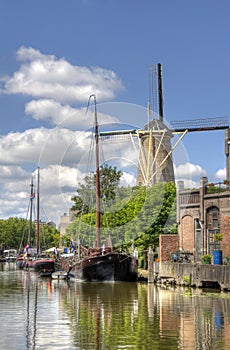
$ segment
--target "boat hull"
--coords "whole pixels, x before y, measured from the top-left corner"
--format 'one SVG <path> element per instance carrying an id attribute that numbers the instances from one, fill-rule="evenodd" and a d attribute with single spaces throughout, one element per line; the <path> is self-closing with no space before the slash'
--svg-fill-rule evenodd
<path id="1" fill-rule="evenodd" d="M 87 281 L 122 281 L 133 282 L 137 280 L 138 268 L 138 262 L 136 258 L 125 254 L 113 253 L 103 255 L 88 257 L 82 259 L 74 263 L 70 272 L 70 276 L 80 280 Z"/>
<path id="2" fill-rule="evenodd" d="M 25 264 L 24 268 L 28 270 L 32 270 L 36 272 L 45 271 L 54 271 L 55 269 L 55 263 L 54 259 L 36 259 L 32 260 L 28 260 Z"/>
<path id="3" fill-rule="evenodd" d="M 16 264 L 17 268 L 22 269 L 23 269 L 23 268 L 25 264 L 25 258 L 21 256 L 16 259 Z"/>

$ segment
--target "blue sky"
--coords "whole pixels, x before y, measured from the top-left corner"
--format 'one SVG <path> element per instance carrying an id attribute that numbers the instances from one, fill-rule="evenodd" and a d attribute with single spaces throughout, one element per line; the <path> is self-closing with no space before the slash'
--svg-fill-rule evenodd
<path id="1" fill-rule="evenodd" d="M 58 223 L 60 215 L 67 211 L 71 204 L 70 197 L 76 187 L 76 173 L 71 165 L 73 140 L 78 139 L 77 155 L 84 146 L 80 144 L 83 131 L 90 127 L 90 116 L 83 120 L 82 115 L 89 96 L 94 91 L 97 95 L 98 103 L 107 103 L 111 112 L 115 103 L 119 105 L 119 113 L 116 118 L 106 115 L 100 117 L 102 122 L 120 122 L 141 127 L 148 121 L 145 112 L 149 97 L 148 69 L 152 64 L 161 63 L 163 71 L 164 114 L 166 121 L 223 116 L 229 116 L 230 50 L 229 46 L 230 28 L 229 20 L 230 4 L 228 0 L 172 0 L 155 1 L 151 0 L 43 0 L 38 1 L 24 0 L 18 1 L 2 0 L 0 4 L 0 107 L 1 113 L 0 136 L 1 155 L 0 160 L 1 218 L 12 216 L 24 217 L 26 212 L 30 177 L 39 162 L 41 166 L 41 175 L 44 193 L 45 210 L 49 219 Z M 178 179 L 190 180 L 191 186 L 199 183 L 199 176 L 208 176 L 211 182 L 225 179 L 224 131 L 187 134 L 183 140 L 183 151 L 186 155 L 190 170 L 188 175 L 188 167 L 181 165 Z M 136 106 L 137 113 L 127 112 L 127 105 Z M 131 183 L 132 174 L 127 174 L 126 180 Z"/>

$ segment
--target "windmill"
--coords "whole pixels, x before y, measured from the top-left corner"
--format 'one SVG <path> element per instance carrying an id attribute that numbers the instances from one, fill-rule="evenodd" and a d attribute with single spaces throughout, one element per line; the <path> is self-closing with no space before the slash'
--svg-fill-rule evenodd
<path id="1" fill-rule="evenodd" d="M 147 124 L 141 129 L 116 131 L 100 132 L 100 137 L 109 137 L 125 135 L 130 135 L 131 138 L 137 138 L 139 146 L 139 155 L 137 177 L 136 181 L 137 185 L 151 186 L 156 183 L 161 182 L 175 182 L 173 163 L 172 156 L 173 152 L 186 134 L 190 132 L 196 132 L 216 130 L 225 130 L 225 144 L 226 166 L 226 178 L 229 182 L 230 172 L 229 147 L 230 145 L 230 131 L 227 117 L 206 118 L 190 120 L 180 120 L 171 122 L 168 127 L 164 121 L 163 104 L 162 81 L 162 65 L 159 63 L 150 67 L 149 72 L 149 82 L 150 100 L 148 108 L 148 115 L 149 119 Z M 173 146 L 171 141 L 174 135 L 178 135 L 178 139 Z M 150 121 L 151 109 L 153 112 L 153 117 Z"/>

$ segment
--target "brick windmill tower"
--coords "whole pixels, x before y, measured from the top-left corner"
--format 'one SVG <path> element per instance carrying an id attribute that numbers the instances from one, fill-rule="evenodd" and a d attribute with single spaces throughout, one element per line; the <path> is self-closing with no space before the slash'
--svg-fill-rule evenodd
<path id="1" fill-rule="evenodd" d="M 109 137 L 125 135 L 129 135 L 134 138 L 138 138 L 139 150 L 138 167 L 136 183 L 139 186 L 151 186 L 156 183 L 163 182 L 175 182 L 175 179 L 172 154 L 174 150 L 188 132 L 196 132 L 217 130 L 221 130 L 225 129 L 225 144 L 226 166 L 226 179 L 230 181 L 230 160 L 229 156 L 230 142 L 230 131 L 227 117 L 223 117 L 199 119 L 190 120 L 172 121 L 168 127 L 164 121 L 163 104 L 162 81 L 162 68 L 161 63 L 153 66 L 149 69 L 150 97 L 150 102 L 148 108 L 148 115 L 149 119 L 147 124 L 142 129 L 134 130 L 129 130 L 101 132 L 99 137 Z M 172 139 L 174 135 L 179 135 L 176 143 L 172 146 Z M 150 119 L 152 113 L 153 117 Z"/>
<path id="2" fill-rule="evenodd" d="M 171 140 L 173 136 L 172 130 L 169 129 L 164 122 L 163 107 L 162 80 L 162 71 L 161 64 L 153 65 L 149 70 L 150 96 L 150 100 L 148 108 L 148 113 L 149 119 L 148 124 L 144 127 L 142 131 L 139 131 L 140 143 L 140 148 L 139 163 L 137 177 L 137 185 L 143 185 L 150 186 L 159 182 L 175 182 L 172 155 L 172 151 Z M 150 121 L 151 110 L 155 112 L 156 117 L 154 117 Z M 154 105 L 158 102 L 157 106 Z"/>

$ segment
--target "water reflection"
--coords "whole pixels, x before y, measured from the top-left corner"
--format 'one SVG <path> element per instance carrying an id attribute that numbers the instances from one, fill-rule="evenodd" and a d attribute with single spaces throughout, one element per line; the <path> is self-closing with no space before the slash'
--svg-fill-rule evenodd
<path id="1" fill-rule="evenodd" d="M 51 349 L 88 350 L 115 349 L 182 349 L 203 349 L 230 349 L 230 294 L 197 290 L 190 290 L 182 288 L 158 287 L 154 285 L 130 283 L 82 283 L 50 280 L 39 278 L 34 272 L 16 271 L 14 264 L 11 269 L 7 264 L 0 264 L 0 306 L 2 311 L 0 315 L 0 347 L 10 349 Z M 13 337 L 8 335 L 13 333 Z"/>
<path id="2" fill-rule="evenodd" d="M 32 293 L 31 294 L 30 286 L 32 281 L 31 280 L 31 274 L 29 273 L 26 278 L 24 282 L 25 282 L 24 288 L 25 288 L 27 296 L 27 307 L 26 305 L 27 316 L 26 321 L 27 319 L 26 328 L 26 349 L 35 349 L 36 342 L 37 319 L 37 312 L 38 290 L 38 281 L 37 277 L 34 281 L 34 289 L 32 289 Z"/>

